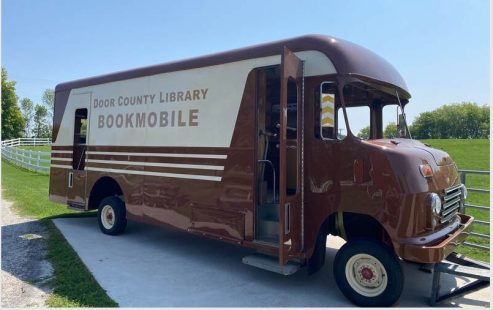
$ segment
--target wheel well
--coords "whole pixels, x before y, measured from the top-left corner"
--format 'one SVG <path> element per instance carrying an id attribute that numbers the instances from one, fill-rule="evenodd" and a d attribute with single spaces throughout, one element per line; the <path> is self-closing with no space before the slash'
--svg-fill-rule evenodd
<path id="1" fill-rule="evenodd" d="M 347 241 L 357 239 L 361 239 L 372 240 L 380 242 L 393 249 L 391 238 L 385 229 L 376 219 L 372 217 L 367 215 L 354 213 L 343 213 L 343 223 L 344 231 L 339 231 L 341 230 L 336 223 L 335 225 L 339 236 L 343 237 Z M 345 236 L 343 235 L 345 232 Z"/>
<path id="2" fill-rule="evenodd" d="M 317 237 L 314 251 L 308 262 L 309 275 L 317 271 L 321 268 L 325 261 L 325 250 L 326 236 L 329 234 L 341 237 L 347 241 L 358 239 L 374 240 L 375 241 L 380 242 L 392 249 L 394 249 L 389 235 L 385 229 L 377 220 L 370 216 L 362 214 L 352 213 L 338 213 L 336 212 L 327 217 L 320 227 Z"/>
<path id="3" fill-rule="evenodd" d="M 101 201 L 106 197 L 113 196 L 117 196 L 124 201 L 123 193 L 119 185 L 113 178 L 109 177 L 103 177 L 97 181 L 93 186 L 89 198 L 89 205 L 88 203 L 89 210 L 96 209 L 98 208 Z"/>

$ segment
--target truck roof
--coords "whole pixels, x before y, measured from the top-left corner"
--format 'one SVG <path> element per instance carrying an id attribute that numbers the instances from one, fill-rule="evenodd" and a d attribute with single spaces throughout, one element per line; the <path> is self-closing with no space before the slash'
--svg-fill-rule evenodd
<path id="1" fill-rule="evenodd" d="M 87 78 L 58 84 L 55 90 L 60 91 L 117 81 L 164 73 L 217 65 L 249 59 L 264 57 L 281 54 L 284 45 L 294 52 L 309 50 L 320 51 L 330 59 L 339 74 L 360 76 L 396 86 L 402 91 L 402 96 L 407 99 L 411 98 L 405 81 L 394 67 L 384 59 L 368 49 L 348 41 L 325 35 L 308 35 L 299 37 L 246 47 L 204 56 L 154 65 Z"/>

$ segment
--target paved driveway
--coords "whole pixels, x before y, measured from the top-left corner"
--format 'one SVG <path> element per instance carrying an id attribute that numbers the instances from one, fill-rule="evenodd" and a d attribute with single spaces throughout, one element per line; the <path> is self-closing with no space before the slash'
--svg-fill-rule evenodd
<path id="1" fill-rule="evenodd" d="M 71 218 L 67 219 L 54 219 L 55 223 L 100 284 L 107 292 L 110 297 L 123 307 L 179 307 L 183 306 L 234 307 L 338 307 L 353 306 L 340 292 L 332 276 L 332 263 L 336 250 L 342 243 L 338 240 L 329 237 L 328 244 L 337 244 L 335 248 L 327 247 L 327 261 L 323 269 L 309 277 L 305 268 L 290 276 L 283 276 L 242 264 L 241 259 L 252 251 L 237 246 L 152 226 L 130 222 L 125 233 L 119 236 L 106 236 L 99 231 L 96 218 Z M 406 277 L 404 291 L 399 305 L 405 307 L 427 307 L 431 286 L 431 275 L 418 270 L 417 265 L 404 263 L 404 270 Z M 484 307 L 489 305 L 489 288 L 483 290 L 442 306 Z M 463 284 L 464 280 L 445 275 L 442 280 L 444 288 L 454 286 L 457 280 Z"/>

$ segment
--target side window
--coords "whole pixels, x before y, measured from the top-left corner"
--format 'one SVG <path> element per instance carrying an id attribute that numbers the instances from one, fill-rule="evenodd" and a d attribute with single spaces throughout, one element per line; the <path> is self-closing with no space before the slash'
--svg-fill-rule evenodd
<path id="1" fill-rule="evenodd" d="M 79 144 L 86 144 L 87 130 L 87 109 L 77 109 L 75 113 L 74 139 L 74 145 Z"/>
<path id="2" fill-rule="evenodd" d="M 335 139 L 337 131 L 337 121 L 335 111 L 336 101 L 338 101 L 337 94 L 337 87 L 336 83 L 332 82 L 324 82 L 320 84 L 320 88 L 316 93 L 316 100 L 319 104 L 315 114 L 316 120 L 315 125 L 316 123 L 315 133 L 316 137 L 324 139 Z"/>
<path id="3" fill-rule="evenodd" d="M 346 107 L 350 129 L 354 135 L 362 139 L 369 139 L 370 135 L 370 110 L 368 106 L 360 106 L 358 107 Z M 338 110 L 337 118 L 340 120 L 339 125 L 338 139 L 341 140 L 345 139 L 348 133 L 348 129 L 344 120 L 343 110 L 341 106 Z"/>
<path id="4" fill-rule="evenodd" d="M 351 130 L 352 134 L 362 139 L 370 139 L 370 109 L 368 105 L 368 92 L 365 88 L 365 86 L 358 83 L 346 84 L 343 89 L 344 102 L 345 102 L 349 128 L 347 128 L 347 125 L 344 120 L 343 110 L 342 108 L 338 109 L 338 117 L 340 121 L 340 125 L 338 135 L 338 139 L 343 139 L 348 135 L 348 131 Z"/>
<path id="5" fill-rule="evenodd" d="M 73 160 L 72 165 L 74 170 L 84 170 L 85 164 L 85 148 L 87 137 L 88 122 L 87 115 L 87 109 L 77 109 L 75 113 L 74 135 L 73 150 Z"/>
<path id="6" fill-rule="evenodd" d="M 388 139 L 391 138 L 397 138 L 400 136 L 397 124 L 398 124 L 399 114 L 399 109 L 397 105 L 385 105 L 382 111 L 383 133 L 383 137 Z"/>

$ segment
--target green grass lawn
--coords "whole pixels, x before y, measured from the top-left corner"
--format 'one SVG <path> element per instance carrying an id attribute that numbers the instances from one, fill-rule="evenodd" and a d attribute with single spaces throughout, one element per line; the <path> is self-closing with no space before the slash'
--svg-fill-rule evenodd
<path id="1" fill-rule="evenodd" d="M 436 140 L 423 140 L 423 142 L 432 146 L 432 147 L 446 151 L 453 159 L 459 168 L 465 170 L 479 170 L 490 171 L 489 150 L 490 144 L 488 139 L 477 139 L 473 140 L 463 139 L 453 139 L 449 140 L 441 139 Z M 466 177 L 466 186 L 469 188 L 486 189 L 490 188 L 490 175 L 468 175 Z M 470 204 L 490 207 L 490 194 L 478 193 L 472 193 L 470 191 L 466 202 Z M 459 251 L 473 258 L 489 262 L 490 257 L 489 252 L 462 246 Z M 476 219 L 490 222 L 490 212 L 472 209 L 467 209 L 466 213 L 475 217 Z M 470 236 L 467 240 L 468 242 L 475 243 L 490 247 L 490 242 L 488 240 L 474 236 Z M 490 235 L 490 227 L 475 224 L 473 231 L 481 234 Z"/>
<path id="2" fill-rule="evenodd" d="M 44 145 L 42 146 L 20 146 L 20 148 L 28 150 L 38 151 L 43 152 L 50 152 L 51 150 L 51 145 Z"/>
<path id="3" fill-rule="evenodd" d="M 2 160 L 2 187 L 4 199 L 14 201 L 14 208 L 23 216 L 39 219 L 47 228 L 50 233 L 47 243 L 47 258 L 51 263 L 54 269 L 54 277 L 51 283 L 54 291 L 47 300 L 47 305 L 51 307 L 113 307 L 118 305 L 109 298 L 90 273 L 74 251 L 51 221 L 54 217 L 94 216 L 94 212 L 83 214 L 68 210 L 65 205 L 51 203 L 48 199 L 48 175 L 44 175 L 18 168 Z"/>

